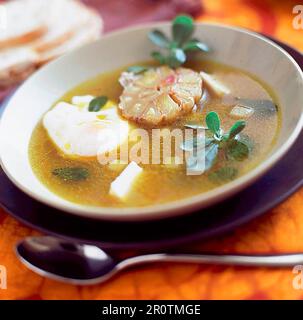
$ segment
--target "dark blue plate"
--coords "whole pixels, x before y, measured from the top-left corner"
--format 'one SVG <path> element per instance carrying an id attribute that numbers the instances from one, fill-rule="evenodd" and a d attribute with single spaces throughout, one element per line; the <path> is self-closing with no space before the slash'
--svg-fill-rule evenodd
<path id="1" fill-rule="evenodd" d="M 145 222 L 113 222 L 88 219 L 68 214 L 42 204 L 29 197 L 12 184 L 1 169 L 0 174 L 0 205 L 11 215 L 28 226 L 46 233 L 74 240 L 97 244 L 105 248 L 118 249 L 147 249 L 173 246 L 217 236 L 238 227 L 263 214 L 283 201 L 303 185 L 303 165 L 301 160 L 303 153 L 303 132 L 291 149 L 278 164 L 256 183 L 235 196 L 215 206 L 184 216 L 159 221 Z M 299 52 L 283 44 L 275 41 L 290 53 L 303 69 L 303 57 Z"/>

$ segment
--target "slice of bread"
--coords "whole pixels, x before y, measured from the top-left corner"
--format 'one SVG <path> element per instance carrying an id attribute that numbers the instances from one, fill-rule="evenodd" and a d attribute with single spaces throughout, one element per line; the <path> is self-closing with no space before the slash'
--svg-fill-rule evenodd
<path id="1" fill-rule="evenodd" d="M 88 9 L 81 3 L 77 1 L 73 0 L 53 0 L 48 2 L 52 3 L 49 9 L 48 26 L 49 31 L 40 39 L 34 45 L 34 49 L 39 52 L 44 52 L 52 49 L 62 44 L 66 41 L 70 39 L 83 25 L 87 23 L 91 20 L 95 13 Z"/>
<path id="2" fill-rule="evenodd" d="M 29 48 L 23 47 L 19 47 L 21 48 L 16 48 L 4 50 L 0 50 L 0 87 L 4 87 L 9 86 L 17 82 L 21 81 L 32 72 L 36 69 L 36 65 L 38 60 L 38 54 Z"/>
<path id="3" fill-rule="evenodd" d="M 92 16 L 88 22 L 84 24 L 74 33 L 72 37 L 60 45 L 56 47 L 51 50 L 44 52 L 38 52 L 38 64 L 40 65 L 50 61 L 66 53 L 87 43 L 92 42 L 100 38 L 101 32 L 103 25 L 102 21 L 99 16 Z"/>
<path id="4" fill-rule="evenodd" d="M 11 11 L 10 17 L 17 17 L 23 15 L 19 12 L 29 10 L 33 12 L 25 14 L 35 21 L 30 28 L 29 18 L 15 21 L 16 26 L 14 32 L 10 30 L 11 37 L 2 35 L 2 40 L 0 39 L 0 87 L 6 86 L 22 80 L 26 77 L 38 67 L 47 62 L 71 50 L 84 44 L 95 40 L 100 37 L 103 27 L 102 18 L 93 10 L 88 8 L 77 0 L 13 0 L 14 7 Z M 29 37 L 30 30 L 33 34 L 43 29 L 38 39 L 37 36 Z M 37 24 L 41 19 L 35 19 L 34 14 L 44 18 L 43 23 Z M 29 6 L 26 10 L 24 6 L 25 2 Z M 20 30 L 26 31 L 22 34 Z M 1 40 L 4 45 L 1 47 Z M 34 3 L 38 3 L 36 8 Z M 26 27 L 22 29 L 22 24 Z"/>
<path id="5" fill-rule="evenodd" d="M 46 20 L 47 22 L 46 9 L 48 6 L 47 1 L 41 0 L 13 0 L 1 5 L 2 18 L 6 20 L 2 22 L 2 27 L 0 30 L 0 49 L 4 49 L 24 44 L 37 39 L 44 35 L 48 31 Z"/>

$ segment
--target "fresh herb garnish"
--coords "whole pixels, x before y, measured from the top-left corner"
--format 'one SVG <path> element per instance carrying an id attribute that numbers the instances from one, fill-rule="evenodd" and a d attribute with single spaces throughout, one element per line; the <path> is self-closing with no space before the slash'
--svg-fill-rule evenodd
<path id="1" fill-rule="evenodd" d="M 186 62 L 188 53 L 196 51 L 208 52 L 210 51 L 209 47 L 205 44 L 196 39 L 191 38 L 194 32 L 195 27 L 194 21 L 190 16 L 184 15 L 179 15 L 173 20 L 172 27 L 172 39 L 169 39 L 162 31 L 158 30 L 154 30 L 150 32 L 148 36 L 151 41 L 157 46 L 166 51 L 166 54 L 159 51 L 152 52 L 151 56 L 161 64 L 166 64 L 172 68 L 176 68 L 180 66 Z"/>
<path id="2" fill-rule="evenodd" d="M 206 119 L 206 123 L 209 134 L 205 137 L 196 136 L 183 142 L 180 146 L 181 149 L 185 151 L 191 151 L 192 155 L 187 160 L 187 168 L 192 171 L 198 171 L 204 173 L 213 167 L 220 153 L 223 153 L 224 157 L 230 160 L 243 161 L 248 157 L 251 150 L 252 145 L 249 138 L 241 139 L 240 133 L 244 130 L 246 123 L 245 121 L 236 121 L 234 124 L 226 134 L 221 127 L 221 122 L 217 113 L 212 111 L 207 114 Z M 199 157 L 204 157 L 205 162 L 198 161 Z"/>
<path id="3" fill-rule="evenodd" d="M 234 180 L 238 173 L 237 169 L 236 169 L 232 167 L 223 167 L 211 173 L 208 176 L 208 178 L 212 181 L 216 183 L 228 182 Z"/>
<path id="4" fill-rule="evenodd" d="M 65 181 L 79 181 L 87 179 L 89 175 L 89 173 L 88 169 L 81 167 L 67 167 L 63 168 L 58 168 L 53 170 L 52 173 L 52 174 Z"/>
<path id="5" fill-rule="evenodd" d="M 150 68 L 146 66 L 142 66 L 134 65 L 136 66 L 131 66 L 126 70 L 129 72 L 131 72 L 135 74 L 139 74 L 144 72 L 148 70 Z"/>
<path id="6" fill-rule="evenodd" d="M 91 112 L 97 112 L 101 110 L 101 108 L 105 106 L 108 101 L 108 97 L 104 96 L 100 96 L 95 98 L 90 102 L 88 109 Z"/>
<path id="7" fill-rule="evenodd" d="M 245 144 L 235 139 L 230 141 L 227 144 L 226 152 L 229 159 L 240 161 L 246 160 L 245 159 L 248 157 L 249 153 L 249 147 Z"/>

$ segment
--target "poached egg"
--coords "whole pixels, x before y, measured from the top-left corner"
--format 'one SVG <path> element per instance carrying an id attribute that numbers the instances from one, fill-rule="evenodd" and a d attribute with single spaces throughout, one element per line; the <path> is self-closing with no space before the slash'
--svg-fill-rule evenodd
<path id="1" fill-rule="evenodd" d="M 65 155 L 83 157 L 92 157 L 109 152 L 115 149 L 124 142 L 128 138 L 129 126 L 127 121 L 121 119 L 113 102 L 109 101 L 99 112 L 90 112 L 88 108 L 90 101 L 95 97 L 91 96 L 77 96 L 72 98 L 72 103 L 60 102 L 43 116 L 43 125 L 52 141 Z"/>

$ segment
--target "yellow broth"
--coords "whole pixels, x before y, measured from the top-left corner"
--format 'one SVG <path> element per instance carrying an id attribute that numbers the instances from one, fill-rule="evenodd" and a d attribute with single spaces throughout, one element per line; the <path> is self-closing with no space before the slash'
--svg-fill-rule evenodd
<path id="1" fill-rule="evenodd" d="M 162 165 L 150 165 L 138 164 L 144 169 L 143 173 L 136 181 L 126 199 L 121 200 L 109 194 L 110 185 L 122 170 L 112 170 L 106 165 L 100 165 L 96 158 L 77 159 L 64 156 L 55 146 L 49 137 L 41 122 L 34 129 L 29 149 L 29 156 L 33 170 L 42 183 L 55 193 L 68 200 L 80 204 L 108 207 L 123 207 L 144 206 L 164 203 L 196 195 L 214 189 L 223 183 L 209 180 L 208 174 L 193 176 L 186 175 L 186 164 L 173 167 Z M 247 125 L 243 132 L 250 137 L 254 144 L 254 148 L 247 159 L 241 162 L 235 160 L 231 165 L 239 170 L 237 177 L 243 175 L 257 166 L 265 159 L 273 146 L 279 130 L 280 118 L 280 111 L 268 117 L 260 117 L 257 112 L 247 120 Z M 259 80 L 249 74 L 233 68 L 209 61 L 196 61 L 186 66 L 198 71 L 202 70 L 213 74 L 227 84 L 235 96 L 251 99 L 269 99 L 277 103 L 271 90 Z M 94 79 L 80 85 L 66 94 L 60 101 L 70 102 L 73 96 L 86 95 L 90 94 L 96 96 L 105 95 L 118 104 L 122 89 L 118 81 L 120 75 L 125 68 L 101 75 Z M 182 118 L 166 128 L 183 128 L 184 124 L 190 121 L 205 123 L 205 117 L 208 111 L 216 111 L 220 116 L 223 129 L 227 131 L 236 120 L 230 116 L 231 106 L 223 105 L 219 99 L 211 99 L 203 107 L 202 111 L 191 114 Z M 82 181 L 69 182 L 61 180 L 52 174 L 53 170 L 57 168 L 78 166 L 88 168 L 90 175 L 86 180 Z"/>

